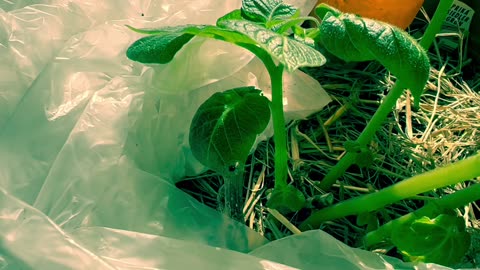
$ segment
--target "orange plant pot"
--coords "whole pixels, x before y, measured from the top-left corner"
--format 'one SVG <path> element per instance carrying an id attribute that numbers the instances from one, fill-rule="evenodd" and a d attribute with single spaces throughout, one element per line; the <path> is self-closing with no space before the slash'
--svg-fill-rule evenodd
<path id="1" fill-rule="evenodd" d="M 397 26 L 403 29 L 407 28 L 412 22 L 423 4 L 424 0 L 318 0 L 316 4 L 325 3 L 344 12 L 356 14 L 368 18 L 380 20 Z"/>

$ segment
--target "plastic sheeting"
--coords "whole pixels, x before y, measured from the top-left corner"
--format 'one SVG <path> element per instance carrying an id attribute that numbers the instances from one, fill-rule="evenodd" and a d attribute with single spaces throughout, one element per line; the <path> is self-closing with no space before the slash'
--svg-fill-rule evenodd
<path id="1" fill-rule="evenodd" d="M 195 39 L 183 49 L 171 64 L 146 67 L 125 58 L 126 48 L 140 36 L 127 29 L 124 24 L 147 27 L 193 23 L 214 23 L 216 18 L 239 6 L 241 1 L 133 0 L 125 1 L 107 0 L 9 1 L 1 0 L 0 5 L 0 269 L 16 270 L 23 269 L 47 270 L 66 269 L 306 269 L 328 268 L 359 269 L 391 268 L 396 265 L 407 266 L 396 260 L 383 258 L 375 254 L 349 248 L 321 231 L 314 231 L 269 243 L 260 235 L 201 204 L 175 187 L 174 183 L 184 177 L 206 169 L 193 159 L 188 146 L 188 126 L 197 107 L 214 92 L 242 85 L 255 85 L 269 94 L 268 75 L 259 62 L 248 52 L 225 43 L 211 40 Z M 330 100 L 318 83 L 299 71 L 285 76 L 287 118 L 303 117 L 327 104 Z M 307 11 L 314 5 L 312 1 L 294 1 Z M 270 129 L 260 139 L 270 135 Z"/>

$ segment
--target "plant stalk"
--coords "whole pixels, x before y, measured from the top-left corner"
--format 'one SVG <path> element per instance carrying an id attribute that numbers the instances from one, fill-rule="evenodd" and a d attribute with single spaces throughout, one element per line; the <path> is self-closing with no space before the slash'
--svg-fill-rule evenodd
<path id="1" fill-rule="evenodd" d="M 285 125 L 285 120 L 283 108 L 283 76 L 284 66 L 281 63 L 277 66 L 266 66 L 270 74 L 271 83 L 272 99 L 271 106 L 274 135 L 273 137 L 275 150 L 274 157 L 274 162 L 275 166 L 274 171 L 275 178 L 274 189 L 279 190 L 287 185 L 288 163 L 287 140 Z"/>
<path id="2" fill-rule="evenodd" d="M 390 113 L 403 92 L 404 87 L 401 81 L 399 79 L 394 85 L 385 98 L 365 128 L 359 136 L 356 142 L 362 146 L 368 145 L 373 138 L 376 132 L 380 128 L 384 121 Z M 350 166 L 356 162 L 357 153 L 352 152 L 347 152 L 345 156 L 334 166 L 322 180 L 319 187 L 326 191 L 330 189 L 337 179 L 341 177 Z"/>
<path id="3" fill-rule="evenodd" d="M 453 163 L 443 167 L 414 176 L 377 192 L 365 195 L 342 202 L 315 212 L 300 225 L 300 230 L 305 230 L 319 227 L 323 222 L 361 213 L 374 211 L 401 200 L 435 189 L 459 183 L 480 176 L 480 153 L 475 155 L 464 160 Z"/>
<path id="4" fill-rule="evenodd" d="M 467 188 L 460 190 L 441 198 L 431 201 L 421 208 L 413 212 L 391 221 L 383 225 L 378 229 L 367 234 L 364 238 L 364 245 L 367 247 L 383 242 L 389 238 L 394 224 L 398 223 L 402 223 L 407 220 L 413 219 L 416 217 L 421 217 L 426 216 L 430 218 L 434 218 L 442 213 L 445 209 L 455 209 L 463 206 L 480 199 L 480 184 L 475 184 Z"/>
<path id="5" fill-rule="evenodd" d="M 440 2 L 428 27 L 427 28 L 419 44 L 426 50 L 428 50 L 435 39 L 436 35 L 440 32 L 442 26 L 445 20 L 454 1 L 455 0 L 440 0 Z"/>
<path id="6" fill-rule="evenodd" d="M 242 164 L 242 167 L 237 169 L 234 173 L 224 173 L 223 177 L 224 181 L 224 193 L 225 191 L 224 206 L 222 212 L 229 217 L 239 222 L 243 222 L 243 208 L 244 202 L 242 201 L 243 197 L 244 179 L 244 167 Z"/>

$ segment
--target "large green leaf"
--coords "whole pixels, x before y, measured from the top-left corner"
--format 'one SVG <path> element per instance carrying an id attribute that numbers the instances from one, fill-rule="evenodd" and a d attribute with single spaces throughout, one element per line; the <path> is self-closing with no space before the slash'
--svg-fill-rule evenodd
<path id="1" fill-rule="evenodd" d="M 235 11 L 217 21 L 218 26 L 202 25 L 187 25 L 154 29 L 138 29 L 130 27 L 133 30 L 139 33 L 151 35 L 140 39 L 133 43 L 127 50 L 127 55 L 130 59 L 144 63 L 158 63 L 162 64 L 167 63 L 172 60 L 174 56 L 194 35 L 226 41 L 244 47 L 257 54 L 257 56 L 262 57 L 267 53 L 284 65 L 288 71 L 293 71 L 299 67 L 314 66 L 321 66 L 327 61 L 320 52 L 305 44 L 269 30 L 262 26 L 252 22 L 241 20 L 232 20 L 228 19 L 230 16 L 237 17 L 239 13 Z"/>
<path id="2" fill-rule="evenodd" d="M 363 61 L 374 60 L 378 61 L 407 86 L 411 91 L 418 105 L 419 99 L 423 92 L 424 87 L 429 77 L 430 66 L 428 56 L 422 47 L 409 35 L 404 31 L 394 26 L 374 20 L 365 18 L 361 18 L 353 14 L 341 13 L 332 9 L 332 12 L 325 12 L 325 6 L 319 6 L 318 11 L 319 15 L 324 15 L 322 23 L 320 27 L 320 42 L 329 52 L 346 61 Z"/>
<path id="3" fill-rule="evenodd" d="M 223 20 L 218 22 L 219 26 L 239 32 L 255 41 L 257 45 L 267 52 L 276 60 L 285 65 L 287 71 L 291 72 L 300 67 L 310 67 L 323 65 L 326 61 L 325 57 L 319 52 L 311 47 L 303 43 L 269 30 L 262 26 L 253 22 L 241 20 Z"/>
<path id="4" fill-rule="evenodd" d="M 127 51 L 127 57 L 132 60 L 144 63 L 152 63 L 165 64 L 172 60 L 174 56 L 193 36 L 197 36 L 222 40 L 233 43 L 256 45 L 256 42 L 244 34 L 231 30 L 209 25 L 181 25 L 183 26 L 166 27 L 155 29 L 138 29 L 129 26 L 129 28 L 136 32 L 149 35 L 138 40 L 131 45 Z"/>
<path id="5" fill-rule="evenodd" d="M 461 217 L 443 214 L 433 219 L 427 217 L 423 217 L 398 223 L 397 222 L 392 231 L 392 242 L 407 259 L 411 261 L 415 261 L 430 262 L 445 265 L 452 265 L 461 261 L 461 260 L 470 247 L 470 236 L 465 230 L 465 222 Z"/>
<path id="6" fill-rule="evenodd" d="M 261 92 L 253 87 L 241 87 L 214 94 L 201 105 L 197 111 L 191 123 L 189 140 L 192 152 L 199 161 L 206 166 L 222 174 L 227 174 L 233 170 L 231 169 L 244 164 L 257 137 L 266 127 L 270 119 L 269 99 L 261 95 Z"/>
<path id="7" fill-rule="evenodd" d="M 294 7 L 285 3 L 281 0 L 243 0 L 241 10 L 245 17 L 252 21 L 264 23 L 267 25 L 271 24 L 272 22 L 290 19 L 294 15 L 297 13 L 297 9 Z"/>

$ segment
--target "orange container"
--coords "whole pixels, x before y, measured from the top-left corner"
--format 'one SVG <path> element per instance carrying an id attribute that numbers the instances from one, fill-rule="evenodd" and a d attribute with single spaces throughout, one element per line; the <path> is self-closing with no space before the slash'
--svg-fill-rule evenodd
<path id="1" fill-rule="evenodd" d="M 363 17 L 375 19 L 395 25 L 403 29 L 407 28 L 412 22 L 423 4 L 424 0 L 318 0 L 316 4 L 325 3 L 342 11 L 342 12 L 353 13 Z"/>

